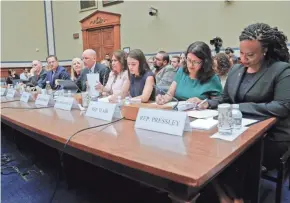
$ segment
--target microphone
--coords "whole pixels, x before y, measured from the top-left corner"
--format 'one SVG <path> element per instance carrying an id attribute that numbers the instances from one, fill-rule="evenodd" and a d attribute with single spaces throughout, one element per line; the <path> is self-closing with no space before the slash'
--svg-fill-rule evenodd
<path id="1" fill-rule="evenodd" d="M 172 96 L 172 99 L 177 102 L 173 107 L 173 110 L 178 111 L 178 108 L 177 107 L 179 103 L 179 100 L 173 96 L 166 92 L 162 89 L 158 87 L 158 86 L 154 84 L 153 87 L 157 89 L 158 90 L 159 90 L 163 93 L 167 95 Z M 157 96 L 156 94 L 155 96 Z"/>

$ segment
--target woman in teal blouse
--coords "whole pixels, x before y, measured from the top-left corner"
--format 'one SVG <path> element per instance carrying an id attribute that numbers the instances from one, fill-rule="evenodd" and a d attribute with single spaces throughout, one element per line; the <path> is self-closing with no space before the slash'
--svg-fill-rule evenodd
<path id="1" fill-rule="evenodd" d="M 220 95 L 222 91 L 222 86 L 220 81 L 217 75 L 216 76 L 212 67 L 213 63 L 211 54 L 211 50 L 207 44 L 203 42 L 198 41 L 191 44 L 188 48 L 186 54 L 187 58 L 185 67 L 179 69 L 166 95 L 157 95 L 156 100 L 157 104 L 161 105 L 166 103 L 172 100 L 173 96 L 182 101 L 186 100 L 190 102 L 192 101 L 191 98 L 197 97 L 201 99 L 212 98 Z"/>

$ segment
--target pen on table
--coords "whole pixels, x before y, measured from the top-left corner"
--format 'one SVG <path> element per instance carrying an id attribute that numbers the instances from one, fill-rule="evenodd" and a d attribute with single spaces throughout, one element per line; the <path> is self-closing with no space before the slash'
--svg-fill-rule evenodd
<path id="1" fill-rule="evenodd" d="M 202 101 L 202 102 L 197 105 L 197 107 L 201 107 L 199 106 L 201 105 L 207 101 L 207 97 L 206 99 Z"/>

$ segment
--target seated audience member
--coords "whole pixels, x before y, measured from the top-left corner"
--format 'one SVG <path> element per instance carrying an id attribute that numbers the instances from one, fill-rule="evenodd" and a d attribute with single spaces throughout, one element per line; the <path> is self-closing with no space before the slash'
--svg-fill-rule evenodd
<path id="1" fill-rule="evenodd" d="M 126 53 L 123 51 L 114 51 L 116 52 L 113 52 L 111 63 L 112 61 L 112 71 L 110 72 L 108 81 L 106 85 L 107 86 L 104 86 L 100 83 L 96 85 L 96 89 L 100 91 L 103 96 L 107 96 L 112 95 L 109 100 L 112 101 L 116 101 L 117 97 L 118 96 L 122 96 L 120 97 L 124 98 L 129 95 L 129 85 L 130 87 L 128 68 L 127 69 Z"/>
<path id="2" fill-rule="evenodd" d="M 6 83 L 9 84 L 13 84 L 13 80 L 16 79 L 20 79 L 19 75 L 17 74 L 15 70 L 11 69 L 9 69 L 8 72 L 8 76 L 6 80 Z"/>
<path id="3" fill-rule="evenodd" d="M 186 65 L 186 56 L 184 52 L 183 51 L 180 55 L 180 60 L 179 67 L 185 67 Z"/>
<path id="4" fill-rule="evenodd" d="M 20 74 L 20 79 L 23 81 L 29 81 L 30 76 L 28 68 L 23 69 L 25 70 Z"/>
<path id="5" fill-rule="evenodd" d="M 127 58 L 127 62 L 130 74 L 130 89 L 129 87 L 131 97 L 136 97 L 141 99 L 141 102 L 145 103 L 149 101 L 150 100 L 154 101 L 155 93 L 154 88 L 155 82 L 154 75 L 150 69 L 148 65 L 145 57 L 143 53 L 140 49 L 137 49 L 130 51 Z"/>
<path id="6" fill-rule="evenodd" d="M 57 79 L 58 80 L 69 80 L 70 78 L 70 77 L 65 68 L 59 65 L 57 57 L 55 55 L 51 55 L 46 58 L 49 68 L 50 66 L 51 70 L 47 72 L 46 77 L 44 81 L 42 81 L 42 85 L 41 88 L 45 88 L 46 84 L 46 81 L 49 81 L 50 85 L 52 89 L 57 89 L 60 87 L 55 83 Z"/>
<path id="7" fill-rule="evenodd" d="M 177 72 L 180 66 L 180 57 L 178 56 L 172 56 L 171 61 L 171 65 Z"/>
<path id="8" fill-rule="evenodd" d="M 102 64 L 110 70 L 111 70 L 111 62 L 110 62 L 106 60 L 102 60 L 101 63 Z"/>
<path id="9" fill-rule="evenodd" d="M 213 68 L 216 73 L 219 77 L 221 81 L 223 88 L 226 82 L 228 72 L 231 67 L 230 61 L 228 57 L 225 53 L 217 53 L 213 58 Z"/>
<path id="10" fill-rule="evenodd" d="M 79 58 L 75 58 L 72 60 L 71 73 L 71 79 L 72 81 L 76 81 L 80 76 L 80 74 L 83 68 L 84 68 L 84 64 L 82 60 Z"/>
<path id="11" fill-rule="evenodd" d="M 81 74 L 79 78 L 77 79 L 76 83 L 78 86 L 82 91 L 86 91 L 87 85 L 86 86 L 87 78 L 87 74 L 93 74 L 98 73 L 99 75 L 99 82 L 103 85 L 105 86 L 109 77 L 110 69 L 105 66 L 102 64 L 96 62 L 96 53 L 95 51 L 91 49 L 88 49 L 83 52 L 82 56 L 85 68 L 81 71 Z"/>
<path id="12" fill-rule="evenodd" d="M 191 98 L 197 97 L 203 99 L 215 97 L 220 95 L 222 91 L 222 87 L 219 79 L 212 68 L 212 58 L 211 51 L 208 45 L 203 42 L 198 41 L 191 44 L 188 48 L 186 53 L 187 57 L 187 65 L 179 69 L 176 75 L 172 84 L 169 89 L 168 93 L 165 95 L 157 95 L 156 102 L 161 105 L 171 101 L 174 96 L 179 100 L 186 100 L 191 101 Z"/>
<path id="13" fill-rule="evenodd" d="M 41 61 L 37 60 L 33 60 L 35 61 L 32 61 L 32 67 L 30 71 L 31 78 L 30 76 L 30 82 L 33 86 L 37 86 L 42 87 L 43 83 L 45 83 L 45 80 L 47 72 L 43 67 L 42 69 L 42 65 Z"/>
<path id="14" fill-rule="evenodd" d="M 177 69 L 174 69 L 170 64 L 169 56 L 166 52 L 162 51 L 159 51 L 156 55 L 154 61 L 154 67 L 152 70 L 152 71 L 155 75 L 156 82 L 156 86 L 159 86 L 157 87 L 166 91 L 170 88 L 169 87 L 172 83 L 175 75 L 177 71 Z"/>
<path id="15" fill-rule="evenodd" d="M 108 52 L 105 56 L 104 60 L 107 60 L 110 64 L 111 62 L 110 54 L 108 54 Z"/>
<path id="16" fill-rule="evenodd" d="M 230 61 L 231 67 L 235 64 L 237 64 L 238 60 L 237 62 L 237 58 L 234 54 L 234 50 L 232 48 L 228 47 L 225 49 L 225 54 L 227 54 L 227 57 L 228 55 Z"/>
<path id="17" fill-rule="evenodd" d="M 153 68 L 154 64 L 154 57 L 149 57 L 147 60 L 148 66 L 149 64 L 150 70 L 152 68 L 153 70 L 154 66 Z"/>
<path id="18" fill-rule="evenodd" d="M 257 23 L 248 26 L 242 32 L 239 38 L 240 42 L 240 56 L 242 64 L 238 64 L 231 68 L 222 96 L 213 100 L 203 103 L 200 108 L 217 108 L 218 104 L 224 103 L 239 104 L 239 107 L 244 116 L 246 115 L 268 117 L 276 117 L 278 122 L 268 131 L 267 135 L 264 139 L 264 155 L 263 164 L 267 170 L 278 168 L 281 156 L 290 148 L 290 73 L 289 54 L 287 46 L 287 37 L 275 27 L 273 28 L 266 24 L 262 23 Z M 236 200 L 236 202 L 243 202 L 243 188 L 246 187 L 243 182 L 239 177 L 244 177 L 243 173 L 246 173 L 248 164 L 243 162 L 238 165 L 239 174 L 233 167 L 231 173 L 225 174 L 232 181 L 227 181 L 221 178 L 222 184 L 225 184 L 235 192 L 231 198 Z M 230 199 L 226 196 L 219 193 L 221 200 Z M 245 187 L 237 188 L 236 182 Z M 198 99 L 195 99 L 197 103 L 202 102 Z"/>

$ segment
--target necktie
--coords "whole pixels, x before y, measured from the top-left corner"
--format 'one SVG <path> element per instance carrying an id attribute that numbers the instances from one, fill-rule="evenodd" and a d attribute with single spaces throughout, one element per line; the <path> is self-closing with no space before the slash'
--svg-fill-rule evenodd
<path id="1" fill-rule="evenodd" d="M 53 70 L 52 75 L 51 83 L 54 87 L 54 78 L 55 72 Z"/>

